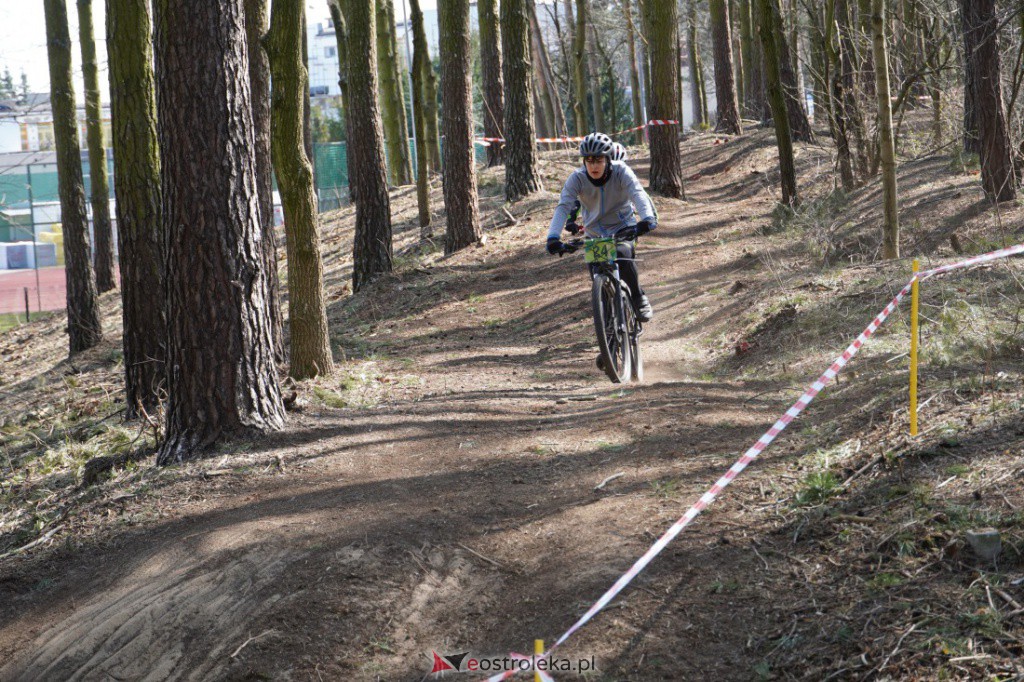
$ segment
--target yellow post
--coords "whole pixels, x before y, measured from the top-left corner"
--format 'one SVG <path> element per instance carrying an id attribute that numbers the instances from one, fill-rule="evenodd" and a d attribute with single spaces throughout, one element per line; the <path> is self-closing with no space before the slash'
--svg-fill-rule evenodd
<path id="1" fill-rule="evenodd" d="M 544 642 L 540 639 L 535 639 L 535 654 L 534 658 L 535 664 L 536 667 L 536 662 L 539 658 L 544 652 Z M 534 678 L 534 682 L 543 682 L 539 671 L 535 669 Z"/>
<path id="2" fill-rule="evenodd" d="M 919 284 L 916 278 L 912 282 L 910 358 L 910 436 L 918 436 L 918 417 L 917 413 L 918 395 L 918 353 L 919 321 Z M 915 275 L 919 270 L 919 261 L 914 259 L 912 268 Z"/>

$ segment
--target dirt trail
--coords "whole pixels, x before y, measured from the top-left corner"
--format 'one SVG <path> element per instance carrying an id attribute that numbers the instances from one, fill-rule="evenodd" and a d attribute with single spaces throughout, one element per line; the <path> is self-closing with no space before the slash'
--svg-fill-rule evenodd
<path id="1" fill-rule="evenodd" d="M 753 273 L 749 218 L 762 220 L 773 200 L 750 171 L 770 143 L 766 138 L 726 148 L 689 149 L 690 203 L 656 199 L 662 226 L 641 248 L 641 276 L 657 312 L 643 339 L 649 379 L 642 385 L 611 386 L 596 370 L 583 262 L 542 255 L 542 226 L 554 196 L 542 197 L 536 220 L 492 235 L 487 247 L 390 279 L 355 303 L 353 319 L 373 321 L 367 340 L 378 350 L 368 381 L 391 387 L 386 402 L 341 410 L 311 406 L 292 416 L 286 431 L 243 450 L 265 458 L 249 475 L 228 475 L 174 488 L 173 503 L 121 502 L 158 505 L 154 519 L 125 528 L 84 551 L 60 551 L 21 567 L 0 586 L 0 680 L 169 680 L 250 679 L 419 680 L 430 667 L 429 651 L 499 655 L 560 634 L 772 421 L 791 396 L 777 382 L 701 380 L 708 350 L 700 341 L 710 330 L 726 329 L 739 310 L 722 291 Z M 794 447 L 783 442 L 657 560 L 620 599 L 564 647 L 563 656 L 596 657 L 602 679 L 734 679 L 751 677 L 757 643 L 772 639 L 780 627 L 772 592 L 752 577 L 765 559 L 756 542 L 770 543 L 770 505 L 758 505 L 772 485 L 772 460 L 784 460 Z M 624 474 L 597 492 L 594 485 L 619 472 Z M 634 164 L 646 176 L 646 159 Z"/>

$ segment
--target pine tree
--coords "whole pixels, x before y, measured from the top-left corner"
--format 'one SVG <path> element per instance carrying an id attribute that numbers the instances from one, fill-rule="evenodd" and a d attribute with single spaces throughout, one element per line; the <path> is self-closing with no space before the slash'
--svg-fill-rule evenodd
<path id="1" fill-rule="evenodd" d="M 283 333 L 283 324 L 280 301 L 280 285 L 277 256 L 277 244 L 274 223 L 272 165 L 270 145 L 270 70 L 268 58 L 262 42 L 269 25 L 268 0 L 245 0 L 246 33 L 249 58 L 249 77 L 253 110 L 254 149 L 256 166 L 256 178 L 260 208 L 260 219 L 265 273 L 267 277 L 268 295 L 274 342 L 275 361 L 282 365 L 286 360 Z"/>
<path id="2" fill-rule="evenodd" d="M 587 121 L 588 86 L 586 74 L 586 55 L 585 51 L 587 18 L 586 14 L 586 0 L 576 0 L 575 34 L 573 44 L 573 81 L 575 88 L 576 101 L 574 107 L 577 135 L 584 135 L 591 130 Z"/>
<path id="3" fill-rule="evenodd" d="M 474 162 L 469 7 L 469 0 L 446 0 L 438 6 L 441 65 L 441 84 L 444 112 L 442 123 L 445 135 L 443 189 L 447 221 L 445 252 L 451 253 L 479 241 L 482 235 L 478 214 L 477 191 Z"/>
<path id="4" fill-rule="evenodd" d="M 62 227 L 64 236 L 65 270 L 69 342 L 71 354 L 94 347 L 102 338 L 97 299 L 97 291 L 87 233 L 88 220 L 86 207 L 71 69 L 71 45 L 65 0 L 44 0 L 44 8 L 51 90 L 51 103 L 58 172 Z"/>
<path id="5" fill-rule="evenodd" d="M 87 142 L 90 172 L 90 187 L 94 243 L 95 268 L 98 292 L 102 293 L 115 288 L 114 269 L 114 246 L 110 215 L 109 184 L 106 152 L 102 132 L 102 118 L 92 15 L 92 0 L 78 0 L 79 35 L 81 44 L 83 79 L 84 83 Z"/>
<path id="6" fill-rule="evenodd" d="M 629 66 L 632 106 L 634 127 L 640 128 L 645 122 L 640 97 L 639 73 L 637 67 L 637 59 L 635 35 L 636 31 L 631 8 L 630 0 L 623 0 L 623 10 L 626 21 L 625 29 L 627 37 L 628 53 L 630 62 Z M 643 140 L 643 129 L 635 131 L 634 138 L 634 144 L 641 144 Z"/>
<path id="7" fill-rule="evenodd" d="M 775 127 L 781 177 L 782 204 L 786 206 L 796 206 L 799 202 L 796 186 L 793 147 L 781 77 L 780 57 L 775 32 L 775 22 L 772 17 L 773 13 L 778 11 L 777 0 L 758 0 L 757 15 L 755 19 L 761 40 L 766 80 L 766 93 Z"/>
<path id="8" fill-rule="evenodd" d="M 505 88 L 504 128 L 506 135 L 505 186 L 506 201 L 513 202 L 542 188 L 537 166 L 537 156 L 535 138 L 533 101 L 530 90 L 532 70 L 530 57 L 529 26 L 526 3 L 533 0 L 502 0 L 501 7 L 502 36 L 504 57 L 503 71 Z"/>
<path id="9" fill-rule="evenodd" d="M 504 96 L 502 46 L 505 27 L 499 27 L 497 8 L 494 0 L 479 0 L 477 4 L 480 48 L 480 68 L 482 81 L 483 102 L 484 136 L 491 138 L 507 137 L 503 132 L 505 110 L 504 105 Z M 487 148 L 487 162 L 490 167 L 503 163 L 503 147 L 509 143 L 507 138 L 505 145 L 498 143 L 492 143 Z"/>
<path id="10" fill-rule="evenodd" d="M 289 326 L 291 346 L 289 374 L 294 380 L 330 375 L 333 370 L 325 303 L 317 200 L 313 183 L 313 169 L 305 150 L 303 119 L 309 90 L 307 70 L 302 58 L 302 30 L 304 13 L 301 0 L 274 0 L 266 43 L 272 85 L 271 126 L 271 152 L 284 212 L 288 269 Z"/>
<path id="11" fill-rule="evenodd" d="M 893 135 L 889 77 L 889 67 L 885 31 L 885 0 L 872 0 L 873 54 L 876 73 L 876 90 L 878 105 L 879 142 L 882 173 L 884 212 L 883 237 L 883 257 L 887 259 L 899 258 L 899 231 L 895 161 L 895 152 Z"/>
<path id="12" fill-rule="evenodd" d="M 345 0 L 343 7 L 348 30 L 349 89 L 352 163 L 349 169 L 356 186 L 357 201 L 353 274 L 353 290 L 359 291 L 379 275 L 391 271 L 393 266 L 392 233 L 389 197 L 385 171 L 384 140 L 378 94 L 375 14 L 371 3 L 366 0 Z"/>
<path id="13" fill-rule="evenodd" d="M 650 118 L 655 119 L 672 119 L 677 109 L 678 93 L 678 70 L 675 59 L 676 51 L 675 28 L 677 24 L 676 0 L 644 0 L 643 4 L 644 26 L 650 49 L 651 79 Z M 681 164 L 678 140 L 679 125 L 658 125 L 651 128 L 649 132 L 651 154 L 650 175 L 650 186 L 652 190 L 669 197 L 685 198 L 681 172 Z"/>
<path id="14" fill-rule="evenodd" d="M 429 67 L 430 59 L 423 28 L 423 17 L 417 2 L 413 0 L 412 15 L 413 37 L 412 98 L 416 144 L 417 172 L 417 199 L 421 237 L 428 238 L 432 236 L 429 177 L 431 154 L 427 139 L 427 119 L 424 69 Z"/>
<path id="15" fill-rule="evenodd" d="M 732 44 L 729 8 L 726 0 L 709 0 L 713 37 L 713 46 L 717 107 L 717 130 L 724 133 L 738 135 L 742 133 L 732 54 Z"/>
<path id="16" fill-rule="evenodd" d="M 122 302 L 124 363 L 126 396 L 126 418 L 133 419 L 153 410 L 165 395 L 166 328 L 160 183 L 160 165 L 158 144 L 150 10 L 149 0 L 109 0 L 106 11 L 106 31 L 112 115 L 112 148 L 116 173 L 114 177 Z"/>
<path id="17" fill-rule="evenodd" d="M 394 26 L 394 12 L 392 0 L 376 0 L 377 64 L 379 79 L 381 109 L 384 128 L 388 164 L 391 171 L 392 182 L 397 185 L 406 185 L 412 182 L 411 162 L 409 156 L 408 130 L 399 57 L 397 53 Z"/>
<path id="18" fill-rule="evenodd" d="M 995 0 L 960 0 L 966 55 L 965 69 L 969 74 L 967 78 L 973 101 L 978 133 L 983 190 L 992 201 L 1012 201 L 1015 197 L 1019 171 L 1015 169 L 1011 144 L 1008 135 L 1002 100 L 998 32 L 999 21 L 995 8 Z"/>
<path id="19" fill-rule="evenodd" d="M 219 0 L 197 3 L 187 0 L 157 0 L 154 15 L 158 114 L 162 168 L 163 227 L 167 249 L 168 396 L 166 436 L 156 460 L 163 465 L 202 455 L 222 439 L 262 434 L 283 427 L 284 413 L 274 362 L 267 282 L 264 272 L 258 192 L 256 187 L 254 145 L 243 0 Z"/>

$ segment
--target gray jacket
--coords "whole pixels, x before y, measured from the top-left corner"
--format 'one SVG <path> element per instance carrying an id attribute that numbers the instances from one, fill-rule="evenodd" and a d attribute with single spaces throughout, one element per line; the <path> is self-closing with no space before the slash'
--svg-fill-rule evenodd
<path id="1" fill-rule="evenodd" d="M 656 214 L 650 199 L 634 173 L 625 163 L 617 161 L 611 164 L 610 178 L 601 186 L 596 186 L 589 180 L 585 167 L 579 168 L 570 175 L 564 186 L 548 232 L 548 238 L 560 238 L 567 217 L 577 199 L 581 202 L 581 215 L 586 237 L 606 237 L 612 235 L 623 226 L 635 224 L 634 205 L 642 220 L 655 221 Z"/>

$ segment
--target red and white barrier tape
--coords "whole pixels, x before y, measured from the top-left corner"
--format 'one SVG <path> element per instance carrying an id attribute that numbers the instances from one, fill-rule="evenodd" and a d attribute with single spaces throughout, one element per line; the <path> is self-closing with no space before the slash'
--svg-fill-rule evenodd
<path id="1" fill-rule="evenodd" d="M 605 607 L 688 525 L 751 463 L 755 460 L 792 421 L 797 417 L 856 354 L 911 290 L 913 283 L 944 273 L 1024 253 L 1024 243 L 985 254 L 959 262 L 935 268 L 915 274 L 890 302 L 817 380 L 812 383 L 799 398 L 730 468 L 702 497 L 652 545 L 649 550 L 598 599 L 589 610 L 568 629 L 539 659 L 546 657 Z M 487 678 L 487 682 L 498 682 L 509 678 L 519 671 L 510 671 Z M 511 654 L 515 657 L 526 658 L 520 654 Z"/>
<path id="2" fill-rule="evenodd" d="M 678 120 L 656 120 L 652 119 L 645 124 L 631 128 L 608 134 L 611 137 L 643 129 L 647 127 L 679 124 Z M 586 138 L 582 136 L 576 136 L 573 137 L 536 138 L 536 143 L 554 143 L 579 142 Z M 485 146 L 489 146 L 493 143 L 504 143 L 506 138 L 494 137 L 482 137 L 474 139 L 474 142 Z"/>

